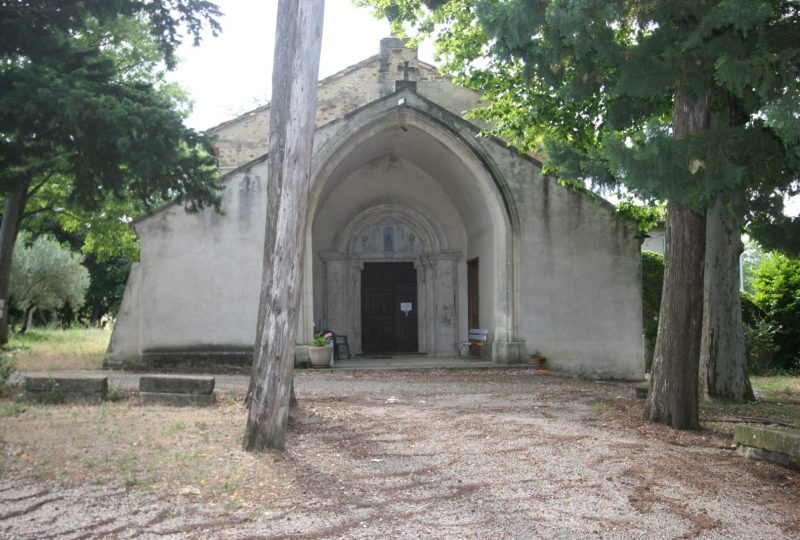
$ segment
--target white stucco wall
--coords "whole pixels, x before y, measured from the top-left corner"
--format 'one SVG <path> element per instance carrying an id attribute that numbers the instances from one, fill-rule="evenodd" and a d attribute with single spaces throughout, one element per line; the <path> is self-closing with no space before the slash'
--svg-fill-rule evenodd
<path id="1" fill-rule="evenodd" d="M 508 175 L 520 220 L 520 258 L 519 263 L 521 331 L 529 353 L 538 349 L 548 358 L 548 367 L 592 377 L 640 378 L 644 377 L 641 308 L 641 273 L 637 232 L 632 222 L 618 218 L 610 204 L 595 200 L 588 194 L 559 186 L 553 178 L 543 178 L 535 164 L 525 161 L 498 157 L 499 166 L 514 173 Z"/>
<path id="2" fill-rule="evenodd" d="M 131 276 L 125 300 L 138 292 L 136 307 L 139 317 L 127 316 L 118 320 L 109 354 L 110 363 L 143 354 L 197 351 L 216 351 L 223 353 L 252 349 L 255 338 L 255 327 L 261 275 L 266 203 L 266 162 L 261 162 L 226 179 L 220 215 L 210 208 L 190 215 L 179 205 L 174 205 L 138 222 L 135 228 L 141 239 L 141 260 L 137 273 Z"/>
<path id="3" fill-rule="evenodd" d="M 659 225 L 646 233 L 650 237 L 643 240 L 641 250 L 653 251 L 664 255 L 666 250 L 666 237 L 664 225 Z"/>
<path id="4" fill-rule="evenodd" d="M 436 345 L 436 353 L 448 350 L 452 342 L 467 335 L 466 260 L 480 258 L 480 325 L 490 329 L 490 341 L 504 344 L 505 357 L 519 359 L 518 348 L 545 353 L 551 368 L 587 375 L 638 378 L 643 375 L 639 241 L 633 224 L 615 216 L 610 205 L 581 192 L 558 186 L 553 179 L 542 177 L 539 164 L 494 140 L 479 137 L 476 127 L 453 115 L 476 96 L 422 71 L 417 93 L 386 94 L 391 75 L 376 57 L 323 84 L 315 143 L 307 257 L 298 341 L 305 342 L 326 311 L 322 302 L 326 285 L 322 253 L 336 250 L 336 236 L 356 214 L 373 205 L 405 205 L 421 213 L 439 232 L 453 259 L 433 261 L 455 288 L 440 282 L 434 289 L 439 307 L 454 303 L 455 325 Z M 180 206 L 171 206 L 135 224 L 141 239 L 141 264 L 131 275 L 108 359 L 154 354 L 253 350 L 261 271 L 266 201 L 266 163 L 264 159 L 226 177 L 221 216 L 210 209 L 187 215 Z M 266 143 L 266 115 L 257 113 L 222 126 L 217 132 L 229 139 L 228 167 L 251 160 Z M 340 97 L 341 107 L 324 101 Z M 444 102 L 435 105 L 425 95 Z M 366 103 L 380 94 L 388 97 Z"/>

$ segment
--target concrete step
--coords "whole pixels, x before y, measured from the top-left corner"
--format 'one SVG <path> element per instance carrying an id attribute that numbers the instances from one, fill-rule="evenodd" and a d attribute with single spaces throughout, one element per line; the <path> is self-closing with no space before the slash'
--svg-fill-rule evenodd
<path id="1" fill-rule="evenodd" d="M 168 375 L 145 375 L 140 377 L 139 384 L 139 392 L 156 393 L 187 394 L 212 394 L 215 386 L 215 378 L 210 376 Z"/>
<path id="2" fill-rule="evenodd" d="M 24 381 L 25 397 L 30 400 L 57 403 L 89 402 L 94 403 L 101 402 L 107 398 L 108 386 L 108 378 L 104 376 L 71 376 L 43 374 L 25 376 Z"/>

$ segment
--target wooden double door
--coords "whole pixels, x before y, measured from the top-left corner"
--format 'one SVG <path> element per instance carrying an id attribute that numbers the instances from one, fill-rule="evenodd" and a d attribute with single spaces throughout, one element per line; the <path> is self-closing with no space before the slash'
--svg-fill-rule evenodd
<path id="1" fill-rule="evenodd" d="M 370 353 L 418 352 L 418 325 L 417 278 L 416 270 L 411 262 L 398 262 L 365 263 L 361 278 L 361 310 L 362 352 Z"/>

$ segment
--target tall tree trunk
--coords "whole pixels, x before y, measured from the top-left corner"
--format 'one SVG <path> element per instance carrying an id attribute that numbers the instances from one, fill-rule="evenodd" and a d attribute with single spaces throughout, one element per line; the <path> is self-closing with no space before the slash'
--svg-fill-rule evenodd
<path id="1" fill-rule="evenodd" d="M 294 348 L 302 275 L 310 170 L 316 102 L 324 0 L 279 0 L 278 10 L 271 108 L 268 172 L 269 197 L 277 189 L 280 202 L 272 240 L 269 219 L 266 230 L 265 248 L 275 245 L 271 252 L 265 250 L 259 313 L 258 341 L 255 347 L 248 418 L 243 444 L 246 450 L 284 449 L 294 365 Z"/>
<path id="2" fill-rule="evenodd" d="M 706 399 L 720 399 L 738 402 L 752 401 L 754 397 L 747 371 L 747 366 L 739 287 L 739 260 L 743 247 L 741 240 L 741 223 L 728 203 L 730 195 L 719 194 L 707 211 L 704 287 L 703 322 L 699 375 L 700 379 L 700 390 Z"/>
<path id="3" fill-rule="evenodd" d="M 20 333 L 23 334 L 31 327 L 33 326 L 33 318 L 34 312 L 37 308 L 34 306 L 29 306 L 25 311 L 23 319 L 23 323 L 20 329 Z"/>
<path id="4" fill-rule="evenodd" d="M 27 183 L 18 191 L 7 193 L 4 208 L 2 223 L 0 227 L 0 345 L 7 344 L 9 337 L 8 315 L 11 269 L 14 249 L 27 200 Z"/>
<path id="5" fill-rule="evenodd" d="M 666 237 L 667 241 L 664 280 L 658 331 L 651 375 L 651 386 L 647 401 L 645 415 L 648 420 L 680 429 L 699 429 L 698 392 L 698 374 L 702 324 L 703 268 L 705 245 L 705 215 L 695 211 L 689 205 L 669 201 L 667 208 Z M 674 97 L 673 136 L 679 139 L 708 129 L 710 117 L 710 93 L 695 98 L 679 90 Z M 687 163 L 687 168 L 695 165 Z"/>

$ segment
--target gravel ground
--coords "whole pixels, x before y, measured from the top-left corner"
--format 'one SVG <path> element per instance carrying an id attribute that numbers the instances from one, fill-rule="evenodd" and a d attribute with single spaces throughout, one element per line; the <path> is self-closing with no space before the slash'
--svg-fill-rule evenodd
<path id="1" fill-rule="evenodd" d="M 86 471 L 77 465 L 54 480 L 36 474 L 48 447 L 25 431 L 26 414 L 0 419 L 3 465 L 0 480 L 0 538 L 433 538 L 800 538 L 800 475 L 773 465 L 745 460 L 731 451 L 730 442 L 709 433 L 678 432 L 641 421 L 642 405 L 631 387 L 556 377 L 529 370 L 512 371 L 356 372 L 298 372 L 295 385 L 301 406 L 292 419 L 287 450 L 283 455 L 252 456 L 237 448 L 246 414 L 239 403 L 230 399 L 213 408 L 201 410 L 142 407 L 131 403 L 88 416 L 128 423 L 128 428 L 115 433 L 110 451 L 121 452 L 128 432 L 147 423 L 202 418 L 205 439 L 177 435 L 174 444 L 203 446 L 203 467 L 236 467 L 246 473 L 239 487 L 207 489 L 181 476 L 144 487 L 107 480 L 90 481 Z M 37 433 L 60 430 L 74 416 L 73 438 L 58 439 L 66 454 L 97 429 L 96 420 L 79 422 L 87 408 L 52 407 L 38 411 Z M 218 378 L 219 386 L 241 395 L 248 383 L 244 377 Z M 54 422 L 50 409 L 66 409 L 62 422 Z"/>

